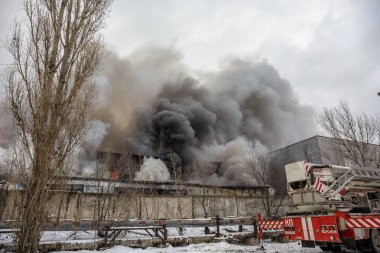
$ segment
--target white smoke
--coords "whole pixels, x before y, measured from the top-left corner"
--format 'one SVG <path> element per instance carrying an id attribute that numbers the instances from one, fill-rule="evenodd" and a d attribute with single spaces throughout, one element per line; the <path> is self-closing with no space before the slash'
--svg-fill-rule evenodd
<path id="1" fill-rule="evenodd" d="M 89 129 L 83 142 L 77 154 L 79 162 L 79 174 L 89 175 L 94 174 L 96 167 L 96 153 L 100 146 L 104 138 L 107 134 L 111 125 L 104 123 L 100 120 L 94 119 L 89 122 Z"/>
<path id="2" fill-rule="evenodd" d="M 144 159 L 143 163 L 140 168 L 140 169 L 135 175 L 135 180 L 148 181 L 168 181 L 170 177 L 170 174 L 167 167 L 166 166 L 160 159 L 156 159 L 151 157 L 150 158 L 144 157 Z"/>
<path id="3" fill-rule="evenodd" d="M 249 153 L 253 151 L 255 145 L 256 144 L 250 141 L 245 138 L 240 136 L 224 145 L 216 145 L 205 148 L 205 151 L 208 157 L 215 161 L 222 161 L 226 162 L 230 164 L 235 164 L 240 163 L 242 158 Z"/>
<path id="4" fill-rule="evenodd" d="M 106 124 L 99 120 L 95 119 L 89 122 L 89 130 L 86 136 L 85 141 L 87 144 L 92 146 L 96 148 L 96 149 L 99 148 L 99 147 L 102 142 L 104 137 L 108 132 L 108 130 L 110 126 L 109 124 Z"/>
<path id="5" fill-rule="evenodd" d="M 259 142 L 255 142 L 250 141 L 243 137 L 237 137 L 237 138 L 229 142 L 224 145 L 216 145 L 205 148 L 205 152 L 204 155 L 213 161 L 222 162 L 222 166 L 217 173 L 213 173 L 208 179 L 208 183 L 214 185 L 226 185 L 241 184 L 242 178 L 245 173 L 245 157 L 253 152 L 256 146 L 261 145 Z"/>

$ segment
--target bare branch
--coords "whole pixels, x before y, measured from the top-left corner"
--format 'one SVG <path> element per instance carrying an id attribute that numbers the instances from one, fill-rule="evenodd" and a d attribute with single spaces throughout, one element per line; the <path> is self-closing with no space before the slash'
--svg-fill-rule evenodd
<path id="1" fill-rule="evenodd" d="M 380 162 L 380 150 L 379 146 L 380 142 L 379 121 L 377 118 L 370 116 L 364 113 L 356 114 L 352 112 L 349 106 L 346 102 L 342 102 L 335 108 L 329 109 L 325 108 L 323 112 L 319 117 L 319 124 L 325 129 L 329 136 L 335 139 L 336 144 L 333 151 L 338 153 L 354 166 L 367 167 L 374 167 L 379 168 Z"/>
<path id="2" fill-rule="evenodd" d="M 258 186 L 269 187 L 260 193 L 261 194 L 260 199 L 264 210 L 267 216 L 278 216 L 279 208 L 283 205 L 285 198 L 284 189 L 281 189 L 282 183 L 280 177 L 273 175 L 273 171 L 271 170 L 271 166 L 269 152 L 267 149 L 261 148 L 256 148 L 255 151 L 245 156 L 245 165 L 246 163 L 245 171 L 249 177 L 247 181 L 248 184 Z M 274 191 L 276 185 L 278 192 Z"/>

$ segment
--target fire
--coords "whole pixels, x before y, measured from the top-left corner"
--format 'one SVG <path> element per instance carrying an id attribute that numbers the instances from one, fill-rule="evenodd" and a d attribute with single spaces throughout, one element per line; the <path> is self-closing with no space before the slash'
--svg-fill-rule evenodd
<path id="1" fill-rule="evenodd" d="M 119 174 L 118 176 L 117 170 L 116 172 L 115 170 L 111 172 L 111 180 L 115 180 L 119 179 Z"/>

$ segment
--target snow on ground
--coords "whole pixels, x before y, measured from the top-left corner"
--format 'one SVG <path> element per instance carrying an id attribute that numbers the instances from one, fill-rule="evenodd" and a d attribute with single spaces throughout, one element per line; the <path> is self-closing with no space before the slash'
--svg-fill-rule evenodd
<path id="1" fill-rule="evenodd" d="M 196 253 L 246 253 L 256 252 L 258 253 L 262 252 L 269 253 L 318 253 L 323 252 L 318 248 L 311 249 L 307 248 L 302 248 L 297 242 L 287 243 L 265 243 L 264 245 L 265 251 L 260 250 L 258 246 L 248 246 L 229 244 L 225 242 L 221 242 L 219 243 L 210 243 L 194 244 L 182 247 L 175 247 L 169 246 L 166 248 L 154 248 L 150 247 L 146 249 L 135 249 L 127 247 L 121 246 L 117 246 L 106 250 L 101 252 L 108 253 L 176 253 L 174 252 L 183 253 Z M 78 253 L 92 253 L 97 251 L 91 251 L 86 250 L 82 251 L 75 251 Z M 55 253 L 69 253 L 67 252 L 59 251 Z"/>
<path id="2" fill-rule="evenodd" d="M 41 243 L 51 243 L 63 241 L 68 242 L 78 242 L 100 240 L 102 239 L 97 236 L 97 231 L 79 231 L 75 233 L 72 231 L 48 231 L 43 233 L 41 240 Z M 178 228 L 168 228 L 168 236 L 191 236 L 191 237 L 204 235 L 204 227 L 189 227 L 183 229 L 181 234 Z M 149 234 L 143 230 L 139 231 L 131 231 L 126 234 L 123 233 L 117 237 L 123 239 L 129 239 L 150 238 Z M 234 231 L 237 232 L 238 230 L 238 226 L 226 226 L 221 228 L 221 232 L 224 236 Z M 11 234 L 0 234 L 0 243 L 10 243 L 14 240 Z M 252 231 L 252 226 L 243 226 L 243 232 Z M 210 232 L 215 234 L 215 227 L 210 227 Z"/>
<path id="3" fill-rule="evenodd" d="M 302 248 L 297 242 L 287 243 L 278 243 L 267 241 L 264 243 L 265 251 L 261 251 L 258 246 L 249 246 L 229 244 L 225 242 L 215 243 L 208 243 L 196 244 L 180 247 L 175 247 L 169 246 L 165 248 L 155 248 L 151 247 L 146 249 L 137 249 L 121 246 L 117 246 L 101 252 L 108 253 L 172 253 L 177 252 L 182 253 L 191 253 L 195 252 L 204 253 L 248 253 L 252 252 L 279 253 L 318 253 L 322 252 L 318 247 L 314 249 Z M 97 231 L 91 231 L 85 232 L 81 231 L 76 233 L 64 231 L 66 232 L 59 231 L 61 232 L 45 232 L 41 239 L 41 243 L 68 242 L 73 242 L 73 243 L 94 241 L 103 240 L 97 236 Z M 133 232 L 119 236 L 118 238 L 129 239 L 146 238 L 150 237 L 145 231 L 134 231 Z M 182 236 L 200 236 L 204 234 L 204 228 L 184 228 Z M 221 229 L 221 232 L 224 236 L 233 231 L 238 231 L 238 226 L 228 226 Z M 10 234 L 0 234 L 0 243 L 11 243 L 13 239 Z M 168 236 L 179 236 L 179 230 L 175 228 L 168 228 Z M 253 231 L 251 226 L 243 226 L 245 232 Z M 84 250 L 75 252 L 84 253 L 97 252 Z M 210 232 L 215 232 L 215 228 L 210 228 Z M 56 253 L 63 253 L 61 250 Z"/>

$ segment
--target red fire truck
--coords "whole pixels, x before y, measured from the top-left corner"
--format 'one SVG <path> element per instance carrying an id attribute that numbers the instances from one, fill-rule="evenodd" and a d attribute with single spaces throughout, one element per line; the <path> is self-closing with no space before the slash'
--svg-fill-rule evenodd
<path id="1" fill-rule="evenodd" d="M 260 221 L 260 229 L 283 229 L 285 238 L 292 240 L 300 240 L 303 247 L 314 247 L 318 246 L 324 251 L 340 252 L 344 249 L 357 250 L 364 252 L 380 252 L 380 170 L 371 168 L 355 168 L 331 165 L 320 165 L 303 162 L 297 162 L 285 166 L 288 186 L 288 192 L 291 198 L 292 206 L 296 208 L 295 212 L 289 213 L 279 221 Z"/>

